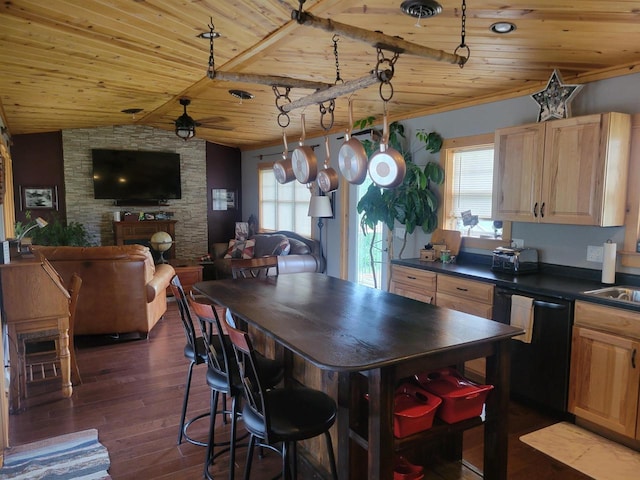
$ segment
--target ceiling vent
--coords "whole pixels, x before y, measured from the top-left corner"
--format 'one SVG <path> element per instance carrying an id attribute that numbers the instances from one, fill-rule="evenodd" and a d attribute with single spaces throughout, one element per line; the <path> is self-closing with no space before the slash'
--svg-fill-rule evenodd
<path id="1" fill-rule="evenodd" d="M 438 2 L 431 0 L 406 0 L 402 2 L 401 7 L 403 13 L 419 19 L 424 18 L 429 18 L 437 15 L 442 12 L 442 7 Z"/>

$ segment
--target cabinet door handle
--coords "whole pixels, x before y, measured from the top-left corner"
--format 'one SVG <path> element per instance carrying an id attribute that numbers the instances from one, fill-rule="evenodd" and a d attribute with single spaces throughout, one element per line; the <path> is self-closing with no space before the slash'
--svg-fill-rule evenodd
<path id="1" fill-rule="evenodd" d="M 457 287 L 456 288 L 457 290 L 466 292 L 467 291 L 469 290 L 467 288 Z"/>
<path id="2" fill-rule="evenodd" d="M 635 347 L 632 352 L 631 360 L 632 368 L 635 369 L 636 367 L 636 361 L 635 361 L 637 349 L 636 351 Z"/>
<path id="3" fill-rule="evenodd" d="M 536 202 L 534 206 L 533 213 L 535 218 L 537 218 L 538 214 L 538 202 Z"/>
<path id="4" fill-rule="evenodd" d="M 545 207 L 545 203 L 544 201 L 541 205 L 540 212 L 541 217 L 544 218 L 544 211 Z"/>
<path id="5" fill-rule="evenodd" d="M 416 280 L 417 278 L 418 277 L 411 276 L 407 276 L 408 279 L 412 280 Z"/>

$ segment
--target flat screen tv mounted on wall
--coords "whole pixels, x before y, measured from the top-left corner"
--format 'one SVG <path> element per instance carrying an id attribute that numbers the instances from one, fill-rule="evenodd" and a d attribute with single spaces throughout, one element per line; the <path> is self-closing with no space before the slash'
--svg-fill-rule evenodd
<path id="1" fill-rule="evenodd" d="M 165 152 L 98 149 L 92 149 L 94 199 L 111 199 L 123 201 L 163 201 L 181 198 L 180 157 L 179 153 Z"/>

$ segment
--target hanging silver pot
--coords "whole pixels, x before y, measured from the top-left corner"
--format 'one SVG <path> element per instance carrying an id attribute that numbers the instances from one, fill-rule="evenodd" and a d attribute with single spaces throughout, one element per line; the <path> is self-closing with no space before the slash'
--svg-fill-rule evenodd
<path id="1" fill-rule="evenodd" d="M 384 120 L 383 138 L 380 144 L 380 151 L 373 154 L 370 159 L 368 168 L 369 174 L 373 182 L 378 186 L 382 188 L 394 188 L 400 185 L 403 181 L 406 171 L 406 164 L 402 154 L 388 145 L 389 137 L 389 128 L 388 124 L 386 107 L 385 105 Z"/>
<path id="2" fill-rule="evenodd" d="M 274 175 L 279 184 L 284 184 L 289 183 L 295 179 L 292 164 L 292 160 L 287 158 L 288 149 L 288 145 L 285 132 L 283 129 L 283 138 L 284 148 L 281 161 L 275 161 L 273 167 Z"/>
<path id="3" fill-rule="evenodd" d="M 305 184 L 315 181 L 317 177 L 317 158 L 312 148 L 304 145 L 305 135 L 306 137 L 304 115 L 301 115 L 302 129 L 302 134 L 300 139 L 299 146 L 295 148 L 292 154 L 292 165 L 295 176 L 298 181 Z"/>
<path id="4" fill-rule="evenodd" d="M 353 124 L 352 103 L 349 99 L 349 124 L 345 136 L 345 140 L 340 148 L 338 157 L 339 168 L 342 174 L 349 183 L 356 184 L 362 184 L 366 178 L 368 158 L 364 147 L 358 139 L 351 137 L 352 127 Z"/>
<path id="5" fill-rule="evenodd" d="M 325 160 L 324 169 L 318 173 L 317 180 L 319 187 L 323 192 L 328 193 L 337 190 L 339 186 L 339 176 L 337 171 L 333 168 L 329 166 L 330 154 L 329 137 L 325 136 L 326 159 Z"/>

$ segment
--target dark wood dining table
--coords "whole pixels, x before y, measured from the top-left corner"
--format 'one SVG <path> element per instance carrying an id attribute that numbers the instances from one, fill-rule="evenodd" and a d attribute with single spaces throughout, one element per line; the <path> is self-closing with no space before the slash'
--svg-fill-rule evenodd
<path id="1" fill-rule="evenodd" d="M 399 440 L 394 437 L 393 421 L 394 393 L 398 381 L 419 372 L 454 365 L 461 366 L 467 360 L 486 357 L 486 381 L 495 387 L 486 400 L 484 423 L 484 477 L 493 480 L 507 479 L 507 417 L 509 394 L 509 338 L 522 333 L 520 329 L 460 312 L 438 307 L 322 274 L 314 273 L 300 273 L 262 279 L 205 281 L 194 285 L 196 291 L 230 310 L 243 321 L 270 336 L 287 350 L 322 369 L 338 373 L 338 472 L 341 479 L 367 478 L 371 480 L 389 480 L 393 478 L 394 459 L 397 451 L 421 440 L 419 435 Z M 359 423 L 357 410 L 359 393 L 356 378 L 364 378 L 369 400 L 367 419 Z M 350 446 L 353 441 L 367 451 L 366 471 L 358 471 L 358 462 L 350 461 Z M 456 424 L 433 427 L 430 435 L 457 435 Z M 462 457 L 462 434 L 460 430 L 457 452 Z"/>

